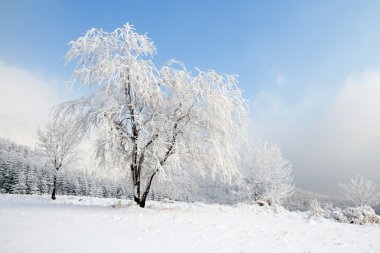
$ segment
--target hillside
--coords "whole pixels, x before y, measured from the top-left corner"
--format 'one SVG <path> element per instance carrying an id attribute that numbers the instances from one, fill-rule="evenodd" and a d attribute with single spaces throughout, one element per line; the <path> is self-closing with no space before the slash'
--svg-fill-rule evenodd
<path id="1" fill-rule="evenodd" d="M 293 211 L 297 210 L 301 211 L 305 211 L 309 210 L 309 201 L 312 199 L 316 199 L 321 203 L 328 203 L 334 205 L 332 206 L 341 207 L 349 206 L 350 204 L 349 202 L 343 199 L 338 198 L 334 197 L 305 190 L 298 188 L 296 188 L 294 194 L 283 203 L 284 207 L 285 207 L 289 210 Z"/>

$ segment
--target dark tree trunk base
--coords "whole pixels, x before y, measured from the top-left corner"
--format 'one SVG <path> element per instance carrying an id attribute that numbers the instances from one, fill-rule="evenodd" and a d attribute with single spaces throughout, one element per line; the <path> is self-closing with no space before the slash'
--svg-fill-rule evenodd
<path id="1" fill-rule="evenodd" d="M 141 200 L 139 203 L 139 205 L 141 208 L 145 208 L 145 203 L 146 201 L 145 200 Z"/>
<path id="2" fill-rule="evenodd" d="M 142 208 L 144 208 L 146 203 L 146 198 L 140 198 L 134 197 L 133 200 L 135 204 Z"/>
<path id="3" fill-rule="evenodd" d="M 53 200 L 57 199 L 56 198 L 55 194 L 56 190 L 54 187 L 51 198 Z"/>
<path id="4" fill-rule="evenodd" d="M 56 192 L 57 178 L 55 174 L 54 176 L 53 183 L 53 187 L 51 199 L 53 200 L 57 199 L 56 198 L 55 194 L 56 196 Z"/>

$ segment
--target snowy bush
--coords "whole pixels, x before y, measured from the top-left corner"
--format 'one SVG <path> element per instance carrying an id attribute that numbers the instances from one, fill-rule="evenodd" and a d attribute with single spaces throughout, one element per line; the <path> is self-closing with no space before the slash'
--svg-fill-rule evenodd
<path id="1" fill-rule="evenodd" d="M 380 218 L 370 206 L 348 207 L 343 209 L 336 207 L 334 207 L 330 204 L 326 204 L 322 206 L 314 200 L 309 203 L 313 203 L 310 205 L 311 209 L 311 214 L 315 216 L 323 217 L 328 219 L 332 219 L 343 223 L 356 224 L 364 225 L 365 224 L 380 224 Z"/>
<path id="2" fill-rule="evenodd" d="M 359 207 L 350 207 L 342 210 L 342 213 L 344 217 L 343 220 L 339 220 L 342 222 L 354 224 L 361 224 L 359 225 L 376 223 L 379 224 L 380 222 L 380 217 L 376 215 L 374 210 L 369 206 L 361 206 Z"/>
<path id="3" fill-rule="evenodd" d="M 320 206 L 322 211 L 321 212 L 321 217 L 323 217 L 327 219 L 333 219 L 333 220 L 345 223 L 346 221 L 345 215 L 344 214 L 341 208 L 337 207 L 335 207 L 331 204 L 329 203 L 325 203 L 321 205 Z"/>
<path id="4" fill-rule="evenodd" d="M 325 213 L 325 211 L 321 206 L 319 201 L 316 198 L 314 199 L 309 200 L 309 204 L 310 208 L 311 216 L 319 217 L 323 217 Z"/>

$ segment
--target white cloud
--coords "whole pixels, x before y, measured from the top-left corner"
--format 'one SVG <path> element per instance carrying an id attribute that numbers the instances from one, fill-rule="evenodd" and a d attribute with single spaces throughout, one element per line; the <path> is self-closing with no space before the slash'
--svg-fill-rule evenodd
<path id="1" fill-rule="evenodd" d="M 33 146 L 35 141 L 35 133 L 37 128 L 41 126 L 46 122 L 49 111 L 49 109 L 59 101 L 57 91 L 53 88 L 58 86 L 54 81 L 47 80 L 40 75 L 20 68 L 12 67 L 0 62 L 0 136 L 13 140 L 21 144 Z"/>
<path id="2" fill-rule="evenodd" d="M 254 136 L 277 142 L 294 165 L 296 178 L 328 178 L 345 179 L 357 173 L 364 174 L 380 182 L 380 70 L 376 71 L 366 71 L 354 77 L 349 77 L 337 92 L 333 96 L 327 92 L 313 90 L 308 92 L 301 101 L 291 104 L 285 101 L 281 96 L 264 90 L 259 93 L 252 103 L 253 131 Z"/>
<path id="3" fill-rule="evenodd" d="M 274 83 L 279 87 L 282 87 L 287 81 L 287 79 L 285 75 L 280 71 L 276 69 L 274 69 L 273 68 L 272 73 L 274 79 Z"/>
<path id="4" fill-rule="evenodd" d="M 317 92 L 311 92 L 300 101 L 291 104 L 285 101 L 281 95 L 272 93 L 265 90 L 262 90 L 254 99 L 251 104 L 251 111 L 253 122 L 252 134 L 258 138 L 265 138 L 273 141 L 290 142 L 291 136 L 300 135 L 300 129 L 295 128 L 301 120 L 305 126 L 311 124 L 310 116 L 309 113 L 317 108 L 320 103 L 321 95 Z"/>
<path id="5" fill-rule="evenodd" d="M 10 66 L 0 62 L 0 137 L 9 139 L 19 144 L 26 145 L 34 148 L 36 141 L 36 131 L 40 126 L 42 129 L 49 118 L 50 109 L 59 103 L 81 94 L 73 92 L 66 86 L 53 80 L 48 80 L 40 74 L 27 70 Z M 93 171 L 98 167 L 94 155 L 94 147 L 93 139 L 83 141 L 78 148 L 80 156 L 75 161 L 78 165 L 68 169 L 84 169 L 89 171 Z M 101 174 L 110 172 L 105 170 L 99 170 L 95 172 Z"/>
<path id="6" fill-rule="evenodd" d="M 275 80 L 277 85 L 279 86 L 283 86 L 286 82 L 287 81 L 285 76 L 284 75 L 280 73 L 276 73 Z"/>
<path id="7" fill-rule="evenodd" d="M 345 173 L 349 174 L 362 173 L 380 178 L 380 173 L 379 169 L 380 161 L 380 71 L 367 71 L 358 76 L 348 78 L 342 90 L 339 91 L 330 109 L 320 123 L 317 129 L 317 139 L 315 147 L 316 154 L 321 153 L 325 159 L 315 160 L 316 163 L 327 169 L 332 167 L 339 174 Z"/>

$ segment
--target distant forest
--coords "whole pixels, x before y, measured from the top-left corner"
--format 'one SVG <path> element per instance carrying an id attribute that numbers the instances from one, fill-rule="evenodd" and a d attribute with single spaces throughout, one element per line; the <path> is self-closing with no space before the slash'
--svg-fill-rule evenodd
<path id="1" fill-rule="evenodd" d="M 0 192 L 14 194 L 51 194 L 53 173 L 56 173 L 43 155 L 25 146 L 18 145 L 10 141 L 0 138 Z M 80 171 L 66 170 L 64 169 L 57 174 L 58 178 L 58 194 L 63 195 L 76 195 L 100 197 L 114 197 L 119 198 L 127 194 L 121 183 L 102 178 L 98 178 L 92 174 L 88 174 Z"/>

